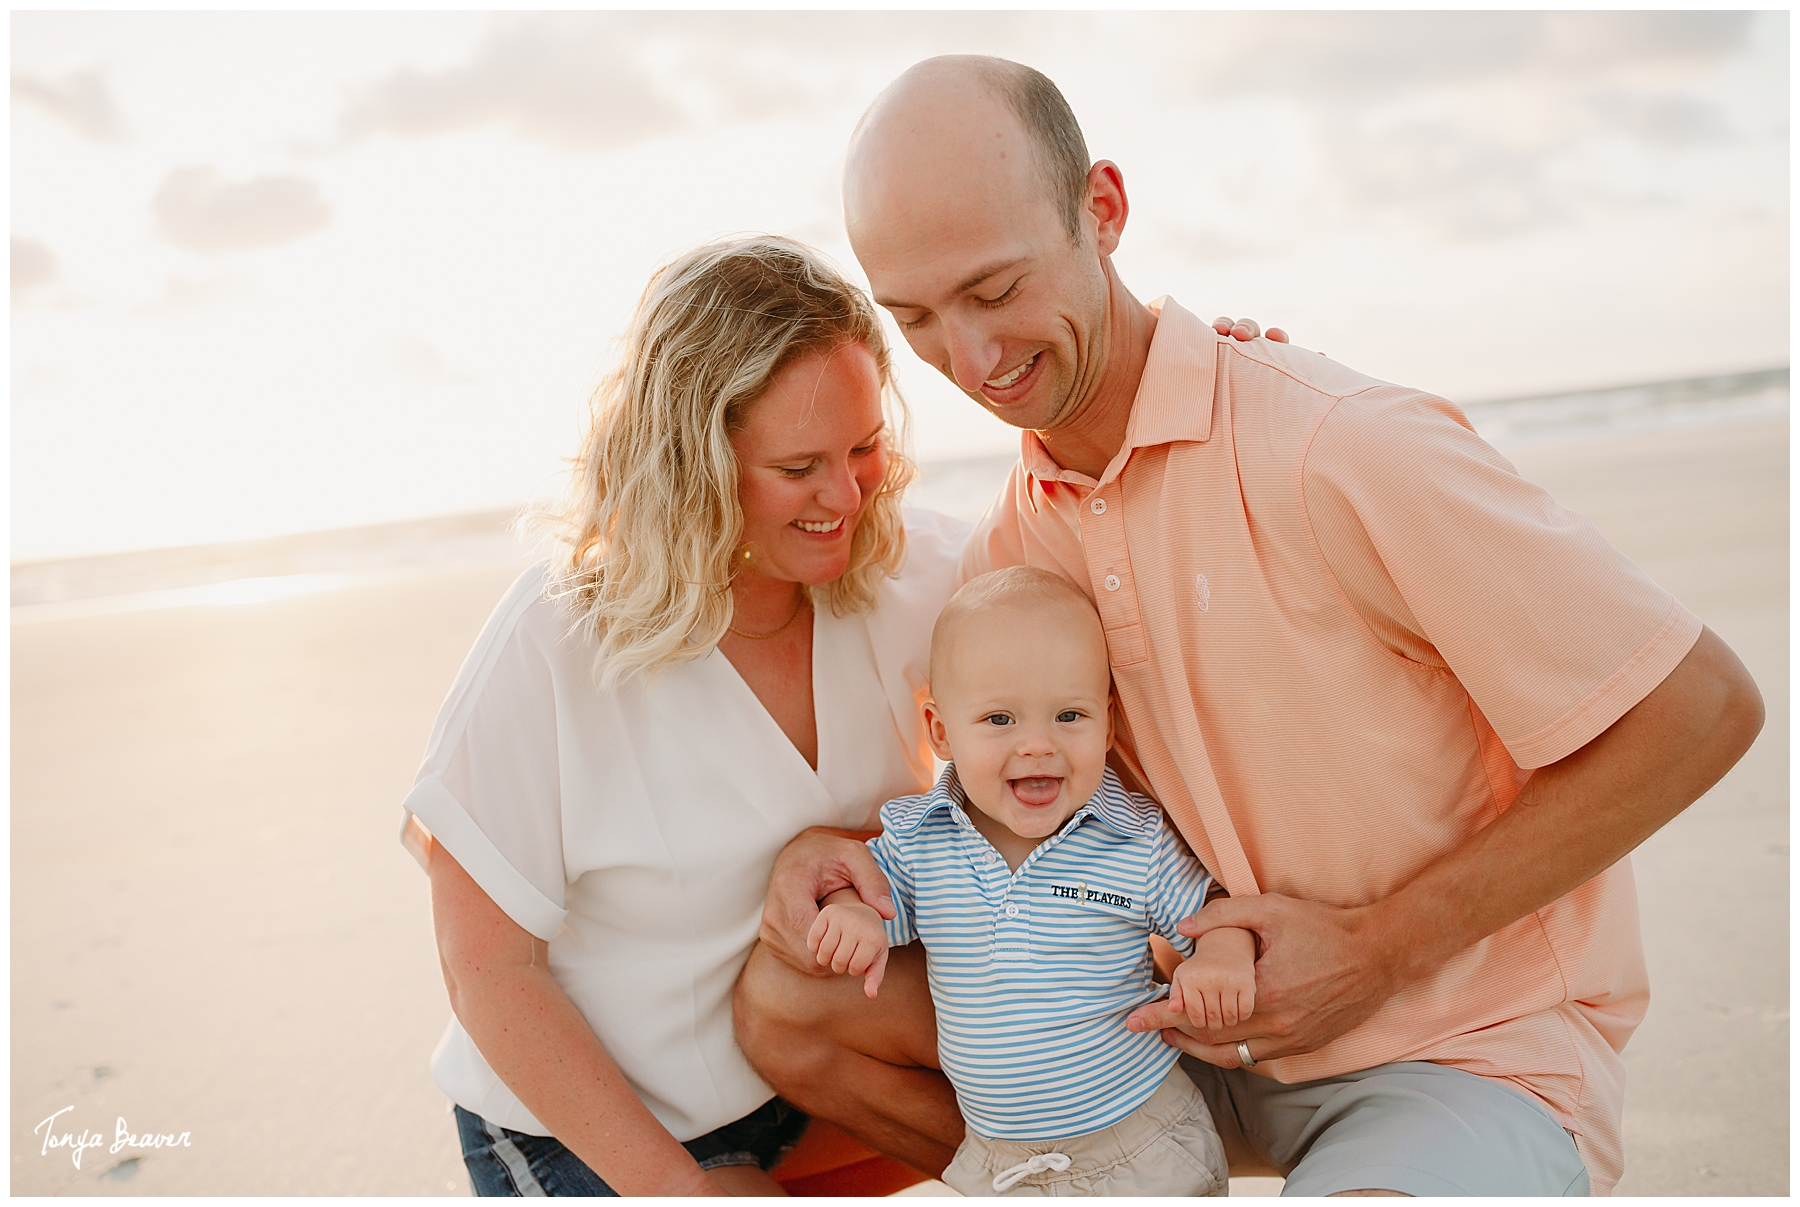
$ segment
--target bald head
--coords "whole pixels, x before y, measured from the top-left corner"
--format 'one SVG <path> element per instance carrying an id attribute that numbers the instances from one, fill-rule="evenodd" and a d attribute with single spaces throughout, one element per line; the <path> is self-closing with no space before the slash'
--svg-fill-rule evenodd
<path id="1" fill-rule="evenodd" d="M 989 56 L 955 55 L 928 59 L 907 70 L 874 100 L 854 131 L 846 164 L 844 189 L 847 220 L 854 226 L 858 216 L 903 181 L 939 181 L 957 188 L 977 179 L 1034 196 L 1053 207 L 1072 240 L 1079 240 L 1081 214 L 1090 163 L 1085 141 L 1070 107 L 1053 82 L 1032 68 Z"/>
<path id="2" fill-rule="evenodd" d="M 933 693 L 940 691 L 954 675 L 959 642 L 991 623 L 1003 629 L 1016 628 L 1020 615 L 1049 617 L 1062 640 L 1090 647 L 1101 677 L 1109 675 L 1104 631 L 1094 605 L 1073 582 L 1046 570 L 1025 566 L 1013 566 L 981 575 L 964 584 L 942 609 L 932 631 L 929 673 Z"/>

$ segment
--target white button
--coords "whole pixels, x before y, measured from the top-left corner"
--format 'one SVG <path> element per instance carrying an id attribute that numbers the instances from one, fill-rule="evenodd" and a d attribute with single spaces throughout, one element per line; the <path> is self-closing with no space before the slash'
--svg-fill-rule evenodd
<path id="1" fill-rule="evenodd" d="M 1117 575 L 1109 574 L 1104 578 L 1104 585 L 1108 591 L 1115 591 L 1119 589 L 1120 585 L 1120 580 Z"/>
<path id="2" fill-rule="evenodd" d="M 1015 918 L 1019 912 L 1019 907 L 1015 904 L 1008 904 L 1005 911 L 1007 918 Z"/>
<path id="3" fill-rule="evenodd" d="M 980 862 L 984 866 L 993 864 L 997 857 L 995 853 L 991 851 L 983 856 Z"/>
<path id="4" fill-rule="evenodd" d="M 1104 498 L 1094 498 L 1091 503 L 1091 508 L 1094 514 L 1099 515 L 1104 514 L 1107 506 Z"/>

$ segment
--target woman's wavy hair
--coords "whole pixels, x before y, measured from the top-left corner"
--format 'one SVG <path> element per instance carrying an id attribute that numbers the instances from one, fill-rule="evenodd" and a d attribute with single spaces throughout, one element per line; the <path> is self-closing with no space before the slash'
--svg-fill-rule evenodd
<path id="1" fill-rule="evenodd" d="M 528 517 L 555 535 L 553 591 L 574 614 L 576 628 L 595 643 L 597 680 L 606 685 L 707 654 L 724 637 L 732 616 L 731 562 L 744 525 L 738 499 L 739 467 L 729 436 L 780 371 L 803 356 L 857 342 L 868 349 L 877 363 L 886 417 L 887 472 L 853 534 L 849 566 L 840 578 L 811 590 L 839 616 L 872 607 L 878 580 L 897 573 L 905 552 L 899 498 L 916 471 L 904 448 L 906 412 L 893 380 L 888 349 L 873 304 L 814 250 L 786 238 L 758 235 L 712 243 L 684 253 L 652 275 L 624 338 L 618 364 L 590 398 L 590 418 L 563 510 Z"/>

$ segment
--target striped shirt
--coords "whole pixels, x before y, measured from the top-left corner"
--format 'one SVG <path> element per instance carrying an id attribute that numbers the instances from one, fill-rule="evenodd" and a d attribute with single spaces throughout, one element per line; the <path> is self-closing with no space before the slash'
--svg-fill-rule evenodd
<path id="1" fill-rule="evenodd" d="M 1203 905 L 1211 879 L 1151 799 L 1128 792 L 1109 767 L 1097 793 L 1013 872 L 967 817 L 965 796 L 952 764 L 929 793 L 892 800 L 880 810 L 884 832 L 868 844 L 893 887 L 898 916 L 885 925 L 890 945 L 922 940 L 927 951 L 942 1070 L 953 1083 L 968 1126 L 989 1139 L 1042 1140 L 1082 1135 L 1115 1124 L 1149 1098 L 1180 1054 L 1155 1032 L 1128 1032 L 1125 1016 L 1164 992 L 1153 979 L 1148 933 L 1161 934 L 1186 956 L 1194 941 L 1177 933 L 1176 923 Z"/>

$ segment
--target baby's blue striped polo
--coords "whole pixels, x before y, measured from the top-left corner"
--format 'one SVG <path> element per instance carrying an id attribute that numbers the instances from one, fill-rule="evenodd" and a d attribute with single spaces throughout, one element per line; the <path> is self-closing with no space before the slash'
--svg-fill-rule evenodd
<path id="1" fill-rule="evenodd" d="M 1035 1140 L 1074 1137 L 1112 1125 L 1149 1099 L 1180 1054 L 1155 1032 L 1128 1032 L 1125 1016 L 1166 991 L 1153 980 L 1148 933 L 1162 934 L 1184 955 L 1192 954 L 1193 940 L 1177 933 L 1176 923 L 1203 905 L 1211 879 L 1152 800 L 1128 792 L 1109 767 L 1097 793 L 1013 872 L 967 817 L 965 796 L 952 764 L 929 793 L 895 799 L 880 810 L 884 832 L 868 844 L 892 885 L 899 916 L 885 925 L 891 946 L 923 940 L 937 1019 L 940 1060 L 970 1127 L 990 1139 Z"/>

